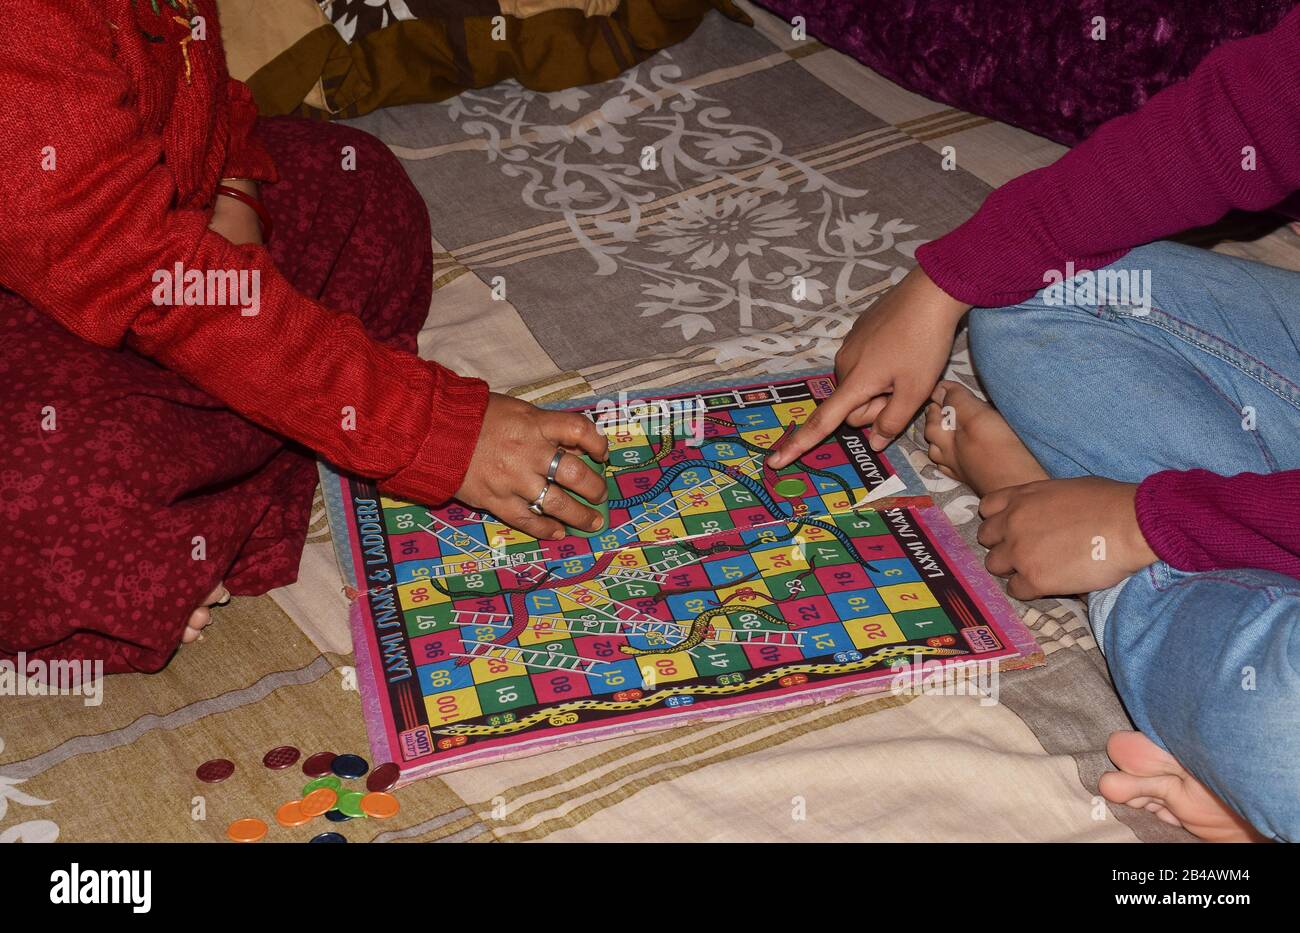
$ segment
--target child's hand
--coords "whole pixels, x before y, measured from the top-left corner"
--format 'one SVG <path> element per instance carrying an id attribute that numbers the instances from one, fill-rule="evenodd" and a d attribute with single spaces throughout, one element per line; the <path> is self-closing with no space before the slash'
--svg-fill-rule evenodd
<path id="1" fill-rule="evenodd" d="M 894 288 L 858 319 L 836 356 L 835 367 L 839 388 L 819 405 L 807 422 L 787 438 L 766 461 L 773 468 L 784 466 L 817 445 L 845 421 L 856 427 L 872 425 L 871 447 L 881 451 L 905 428 L 920 407 L 928 401 L 949 358 L 958 322 L 971 307 L 951 297 L 936 286 L 920 267 L 916 267 Z"/>
<path id="2" fill-rule="evenodd" d="M 1008 593 L 1022 600 L 1047 595 L 1068 595 L 1088 593 L 1113 585 L 1158 560 L 1138 527 L 1134 502 L 1138 485 L 1096 477 L 1084 477 L 1039 481 L 1002 489 L 985 496 L 979 510 L 985 520 L 978 532 L 978 541 L 990 549 L 985 562 L 990 573 L 1008 578 Z"/>
<path id="3" fill-rule="evenodd" d="M 607 457 L 607 439 L 588 418 L 578 414 L 545 410 L 509 397 L 492 392 L 472 460 L 456 498 L 469 506 L 490 512 L 505 523 L 539 539 L 558 539 L 564 536 L 564 525 L 589 531 L 599 528 L 604 519 L 598 512 L 581 504 L 560 487 L 573 490 L 592 503 L 603 502 L 607 491 L 605 481 L 580 460 L 575 452 L 580 451 L 601 462 Z M 542 503 L 544 517 L 529 511 L 529 505 L 547 485 L 547 473 L 552 459 L 560 447 L 566 452 Z"/>

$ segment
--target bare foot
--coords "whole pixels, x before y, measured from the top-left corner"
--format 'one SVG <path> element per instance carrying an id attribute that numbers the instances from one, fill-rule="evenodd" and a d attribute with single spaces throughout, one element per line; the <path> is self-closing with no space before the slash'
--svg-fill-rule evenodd
<path id="1" fill-rule="evenodd" d="M 929 444 L 929 457 L 945 475 L 968 485 L 981 497 L 998 489 L 1050 478 L 998 411 L 958 383 L 946 380 L 939 383 L 927 408 L 924 435 Z"/>
<path id="2" fill-rule="evenodd" d="M 1105 773 L 1100 780 L 1100 792 L 1109 801 L 1152 812 L 1163 821 L 1183 828 L 1206 841 L 1227 842 L 1262 842 L 1267 840 L 1204 785 L 1193 777 L 1169 754 L 1142 733 L 1130 731 L 1112 733 L 1107 744 L 1107 753 L 1119 770 Z"/>
<path id="3" fill-rule="evenodd" d="M 200 638 L 202 629 L 211 622 L 210 606 L 223 604 L 231 598 L 223 583 L 219 585 L 206 597 L 201 606 L 194 610 L 187 621 L 186 628 L 182 636 L 182 644 L 189 644 Z"/>

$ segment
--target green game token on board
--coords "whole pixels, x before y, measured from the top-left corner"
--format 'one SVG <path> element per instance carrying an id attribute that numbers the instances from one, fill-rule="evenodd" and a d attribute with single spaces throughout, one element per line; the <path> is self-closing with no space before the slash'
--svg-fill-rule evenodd
<path id="1" fill-rule="evenodd" d="M 342 783 L 338 777 L 331 775 L 318 778 L 310 781 L 302 787 L 302 795 L 305 796 L 315 790 L 322 788 L 327 788 L 338 793 L 342 793 Z"/>
<path id="2" fill-rule="evenodd" d="M 774 485 L 774 490 L 783 497 L 788 498 L 799 497 L 807 493 L 807 487 L 803 480 L 796 477 L 786 477 L 778 480 Z"/>
<path id="3" fill-rule="evenodd" d="M 573 533 L 582 537 L 589 538 L 603 533 L 609 527 L 609 514 L 608 497 L 605 502 L 600 504 L 592 504 L 580 495 L 571 491 L 567 491 L 578 501 L 594 509 L 602 515 L 601 527 L 594 531 L 589 531 L 581 529 L 570 529 Z M 580 454 L 579 457 L 586 465 L 603 478 L 605 477 L 605 465 L 596 462 L 586 455 Z"/>
<path id="4" fill-rule="evenodd" d="M 365 794 L 360 791 L 345 791 L 339 797 L 336 808 L 342 813 L 353 818 L 365 818 L 366 815 L 360 804 Z"/>

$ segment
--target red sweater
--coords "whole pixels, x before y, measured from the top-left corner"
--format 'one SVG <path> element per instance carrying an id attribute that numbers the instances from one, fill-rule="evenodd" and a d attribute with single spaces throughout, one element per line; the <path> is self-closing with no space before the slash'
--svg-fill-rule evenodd
<path id="1" fill-rule="evenodd" d="M 917 250 L 917 261 L 944 291 L 976 307 L 999 307 L 1025 300 L 1042 287 L 1044 270 L 1064 268 L 1069 260 L 1080 270 L 1109 264 L 1137 245 L 1216 221 L 1232 209 L 1263 210 L 1277 206 L 1300 189 L 1300 11 L 1298 7 L 1269 33 L 1223 45 L 1210 54 L 1186 80 L 1166 88 L 1135 113 L 1113 119 L 1051 166 L 1022 175 L 990 194 L 978 212 L 961 227 Z M 1141 483 L 1137 500 L 1138 521 L 1156 555 L 1180 570 L 1199 571 L 1238 567 L 1266 568 L 1300 578 L 1300 471 L 1224 477 L 1202 470 L 1160 472 Z M 1241 170 L 1242 150 L 1247 145 L 1255 147 L 1257 170 Z"/>
<path id="2" fill-rule="evenodd" d="M 235 245 L 208 229 L 216 186 L 223 176 L 273 182 L 277 174 L 266 152 L 249 136 L 257 114 L 248 89 L 226 73 L 214 0 L 198 0 L 179 17 L 167 0 L 135 0 L 38 0 L 10 10 L 0 34 L 0 82 L 9 98 L 0 115 L 0 164 L 5 170 L 5 192 L 0 201 L 0 282 L 88 341 L 110 349 L 126 345 L 156 360 L 251 420 L 310 447 L 344 469 L 379 480 L 382 489 L 429 504 L 444 501 L 458 488 L 471 457 L 487 401 L 487 385 L 370 340 L 354 315 L 336 312 L 298 293 L 276 269 L 263 245 Z M 172 270 L 177 263 L 195 270 L 260 270 L 260 314 L 246 317 L 232 306 L 154 305 L 154 270 Z M 190 40 L 189 16 L 203 16 L 207 38 Z M 345 406 L 355 409 L 355 430 L 344 430 Z"/>

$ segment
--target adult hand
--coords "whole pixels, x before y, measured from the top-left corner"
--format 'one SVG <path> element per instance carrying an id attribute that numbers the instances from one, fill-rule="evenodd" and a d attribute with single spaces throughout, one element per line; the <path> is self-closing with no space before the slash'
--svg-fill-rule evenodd
<path id="1" fill-rule="evenodd" d="M 820 403 L 809 420 L 777 446 L 766 462 L 777 469 L 802 456 L 846 421 L 855 427 L 871 426 L 870 445 L 876 451 L 882 450 L 905 428 L 920 407 L 927 402 L 949 358 L 958 322 L 971 307 L 944 293 L 919 266 L 859 318 L 836 355 L 835 365 L 838 387 L 827 399 Z"/>
<path id="2" fill-rule="evenodd" d="M 1115 584 L 1157 560 L 1138 526 L 1134 502 L 1138 486 L 1097 477 L 1045 480 L 1004 488 L 984 497 L 979 511 L 985 520 L 978 532 L 978 541 L 990 549 L 985 562 L 990 573 L 1008 578 L 1008 593 L 1020 599 L 1089 593 Z"/>
<path id="3" fill-rule="evenodd" d="M 576 452 L 584 452 L 600 462 L 607 457 L 608 440 L 587 417 L 573 413 L 544 410 L 508 396 L 491 393 L 476 448 L 456 498 L 466 504 L 488 512 L 509 525 L 539 539 L 563 539 L 565 525 L 586 530 L 598 530 L 604 518 L 599 513 L 576 500 L 563 490 L 570 489 L 595 504 L 604 501 L 607 490 L 605 480 L 579 459 Z M 549 486 L 542 504 L 544 516 L 534 515 L 528 506 L 547 485 L 547 470 L 558 448 L 565 451 L 556 474 L 556 482 Z"/>

